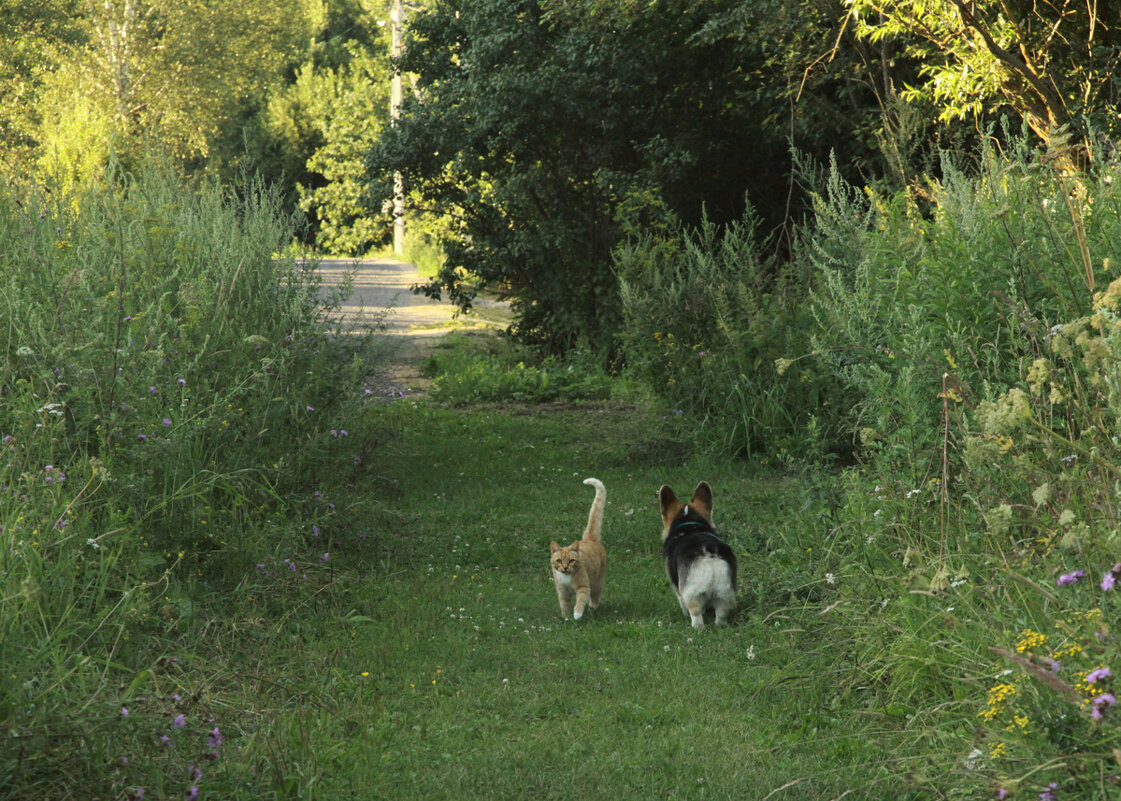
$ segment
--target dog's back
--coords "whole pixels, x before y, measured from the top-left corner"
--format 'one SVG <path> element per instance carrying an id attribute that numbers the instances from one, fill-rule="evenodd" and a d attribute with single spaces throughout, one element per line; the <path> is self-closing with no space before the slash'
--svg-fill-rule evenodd
<path id="1" fill-rule="evenodd" d="M 663 552 L 667 574 L 684 612 L 688 614 L 694 627 L 703 627 L 703 611 L 710 606 L 716 612 L 716 625 L 723 625 L 736 604 L 737 562 L 734 552 L 716 533 L 711 523 L 711 489 L 703 481 L 698 487 L 691 502 L 684 505 L 678 501 L 669 487 L 663 487 L 660 493 L 663 521 Z"/>

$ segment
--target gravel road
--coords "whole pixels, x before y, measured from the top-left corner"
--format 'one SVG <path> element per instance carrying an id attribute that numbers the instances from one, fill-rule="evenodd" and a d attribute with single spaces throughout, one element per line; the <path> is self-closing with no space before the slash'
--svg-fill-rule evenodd
<path id="1" fill-rule="evenodd" d="M 390 259 L 325 258 L 319 262 L 323 291 L 327 292 L 339 286 L 348 270 L 354 272 L 350 295 L 341 305 L 337 314 L 345 323 L 363 311 L 368 321 L 384 313 L 384 331 L 386 343 L 384 365 L 366 381 L 368 386 L 380 399 L 397 399 L 426 392 L 430 382 L 420 375 L 420 365 L 442 336 L 457 327 L 503 326 L 509 318 L 508 303 L 481 299 L 476 304 L 477 311 L 456 317 L 456 307 L 445 301 L 436 301 L 410 291 L 411 287 L 423 281 L 414 265 Z"/>
<path id="2" fill-rule="evenodd" d="M 369 317 L 388 310 L 386 333 L 395 336 L 437 336 L 445 333 L 455 314 L 455 306 L 443 301 L 437 301 L 410 292 L 410 287 L 423 281 L 414 265 L 389 259 L 368 258 L 364 259 L 328 258 L 320 261 L 319 268 L 325 290 L 337 287 L 348 271 L 354 270 L 353 283 L 350 296 L 341 306 L 339 313 L 344 320 L 352 318 L 362 309 Z"/>

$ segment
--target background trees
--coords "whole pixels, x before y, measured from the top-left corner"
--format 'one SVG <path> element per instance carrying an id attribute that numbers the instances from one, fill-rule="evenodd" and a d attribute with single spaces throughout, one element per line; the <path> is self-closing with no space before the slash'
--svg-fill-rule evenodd
<path id="1" fill-rule="evenodd" d="M 852 0 L 851 7 L 859 35 L 875 42 L 891 38 L 902 42 L 908 54 L 922 62 L 921 81 L 905 88 L 905 97 L 935 102 L 942 120 L 976 116 L 1000 107 L 1012 110 L 1045 145 L 1066 145 L 1072 136 L 1071 149 L 1063 158 L 1082 164 L 1090 157 L 1087 137 L 1091 129 L 1113 134 L 1117 118 L 1109 112 L 1121 88 L 1116 77 L 1121 55 L 1121 14 L 1114 8 L 1108 11 L 1098 5 L 1070 2 L 1038 3 L 1027 0 L 985 0 L 967 3 L 963 0 Z"/>
<path id="2" fill-rule="evenodd" d="M 693 226 L 705 217 L 719 224 L 740 217 L 748 193 L 771 231 L 782 225 L 792 207 L 788 151 L 792 136 L 819 152 L 836 144 L 867 159 L 867 141 L 852 141 L 873 95 L 832 68 L 815 69 L 808 56 L 821 61 L 828 51 L 806 45 L 811 32 L 826 32 L 831 18 L 817 11 L 786 12 L 782 4 L 677 0 L 648 4 L 571 0 L 486 0 L 479 2 L 440 0 L 415 19 L 401 69 L 416 75 L 417 95 L 407 104 L 399 126 L 386 131 L 371 151 L 368 164 L 376 200 L 390 197 L 394 172 L 400 171 L 428 209 L 451 214 L 444 269 L 426 290 L 467 305 L 482 285 L 511 295 L 518 315 L 517 334 L 555 350 L 583 340 L 597 348 L 608 348 L 620 317 L 611 253 L 627 233 L 677 220 Z M 828 89 L 834 96 L 809 115 L 790 114 L 790 107 L 808 84 Z"/>

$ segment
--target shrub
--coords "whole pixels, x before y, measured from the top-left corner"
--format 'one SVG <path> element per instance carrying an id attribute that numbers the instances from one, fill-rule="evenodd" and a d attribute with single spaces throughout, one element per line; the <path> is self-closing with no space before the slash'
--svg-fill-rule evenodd
<path id="1" fill-rule="evenodd" d="M 698 422 L 721 448 L 733 453 L 752 454 L 760 452 L 818 457 L 845 449 L 835 436 L 840 389 L 809 351 L 810 318 L 806 310 L 810 277 L 796 265 L 781 265 L 764 254 L 754 215 L 749 211 L 744 218 L 721 229 L 707 221 L 695 232 L 674 231 L 669 237 L 644 236 L 617 250 L 616 268 L 620 276 L 624 323 L 620 339 L 627 363 L 665 402 Z"/>

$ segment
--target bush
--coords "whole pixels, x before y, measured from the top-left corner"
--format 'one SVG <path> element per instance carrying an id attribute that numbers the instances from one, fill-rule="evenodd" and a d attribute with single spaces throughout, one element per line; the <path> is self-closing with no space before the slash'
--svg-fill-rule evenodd
<path id="1" fill-rule="evenodd" d="M 854 582 L 880 588 L 886 600 L 870 614 L 866 601 L 852 609 L 852 631 L 867 649 L 861 668 L 890 693 L 891 703 L 935 729 L 960 756 L 943 780 L 964 797 L 1110 798 L 1121 778 L 1109 746 L 1117 737 L 1112 674 L 1120 659 L 1112 630 L 1121 530 L 1117 488 L 1121 475 L 1118 422 L 1121 392 L 1116 366 L 1121 355 L 1121 284 L 1112 261 L 1113 244 L 1121 233 L 1121 201 L 1115 168 L 1073 179 L 1019 158 L 988 155 L 974 176 L 947 169 L 945 180 L 929 189 L 934 205 L 925 211 L 904 197 L 862 199 L 838 184 L 820 197 L 822 222 L 807 242 L 824 278 L 814 291 L 815 349 L 858 398 L 847 425 L 861 438 L 864 462 L 859 479 L 844 484 L 838 536 L 845 533 Z"/>
<path id="2" fill-rule="evenodd" d="M 841 396 L 838 386 L 808 350 L 811 319 L 807 312 L 809 274 L 797 266 L 781 265 L 764 255 L 757 233 L 757 221 L 751 212 L 722 230 L 708 221 L 695 233 L 676 232 L 669 237 L 643 237 L 618 250 L 615 264 L 620 277 L 624 319 L 621 343 L 628 364 L 666 403 L 697 421 L 720 447 L 730 452 L 745 454 L 766 453 L 818 457 L 844 450 L 834 425 Z"/>
<path id="3" fill-rule="evenodd" d="M 273 256 L 290 242 L 294 229 L 272 195 L 259 189 L 231 201 L 214 185 L 191 191 L 154 165 L 138 176 L 112 175 L 106 183 L 76 195 L 28 190 L 0 195 L 0 250 L 5 268 L 0 300 L 0 615 L 0 722 L 23 756 L 0 762 L 0 783 L 22 797 L 66 797 L 91 772 L 114 770 L 116 711 L 155 656 L 144 649 L 144 636 L 193 619 L 197 600 L 255 578 L 254 564 L 269 565 L 282 559 L 308 568 L 337 548 L 347 532 L 332 502 L 355 472 L 364 469 L 373 444 L 355 414 L 366 369 L 360 340 L 346 352 L 326 333 L 314 266 Z"/>

